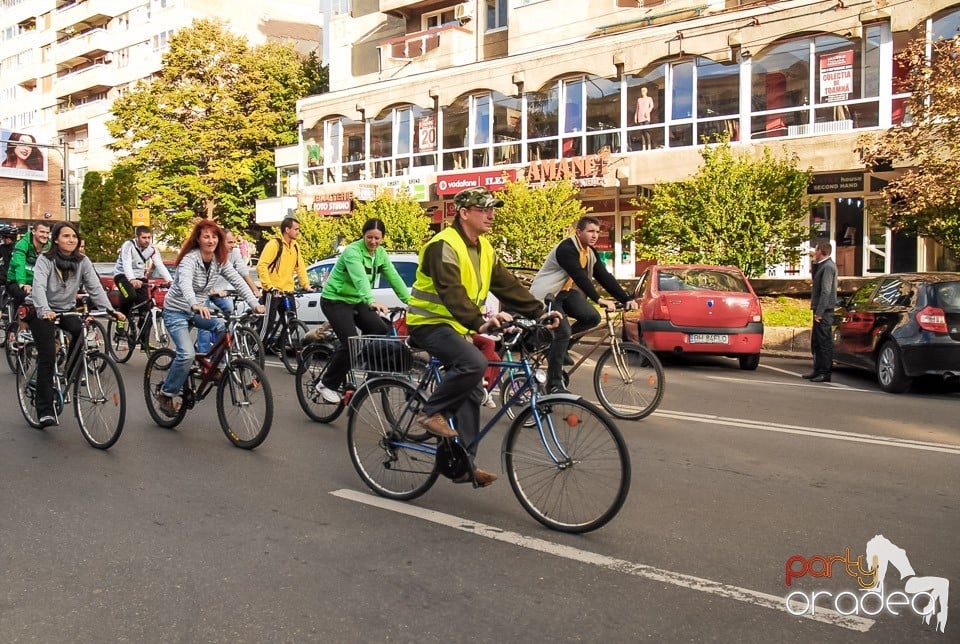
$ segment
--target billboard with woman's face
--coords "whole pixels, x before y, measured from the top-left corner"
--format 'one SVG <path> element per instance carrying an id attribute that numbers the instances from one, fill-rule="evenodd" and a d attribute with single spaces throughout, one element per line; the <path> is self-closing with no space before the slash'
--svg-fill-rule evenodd
<path id="1" fill-rule="evenodd" d="M 46 151 L 36 145 L 36 138 L 31 134 L 0 130 L 0 177 L 44 181 L 48 180 Z"/>

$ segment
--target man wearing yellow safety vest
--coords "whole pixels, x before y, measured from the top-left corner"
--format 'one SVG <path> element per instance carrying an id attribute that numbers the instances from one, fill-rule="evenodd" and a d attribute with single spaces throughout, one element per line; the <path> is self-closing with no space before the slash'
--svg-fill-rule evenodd
<path id="1" fill-rule="evenodd" d="M 485 188 L 477 187 L 461 191 L 454 198 L 456 213 L 453 224 L 436 235 L 421 249 L 418 269 L 408 305 L 407 322 L 411 341 L 441 361 L 444 367 L 443 378 L 430 397 L 417 421 L 431 434 L 444 438 L 459 436 L 473 458 L 477 454 L 474 440 L 480 431 L 479 407 L 483 397 L 481 383 L 488 361 L 468 338 L 475 333 L 495 332 L 504 323 L 513 320 L 508 310 L 527 317 L 541 317 L 545 309 L 497 258 L 489 241 L 483 235 L 492 225 L 495 209 L 504 203 Z M 498 297 L 504 310 L 489 319 L 484 318 L 482 308 L 489 291 Z M 474 479 L 478 487 L 489 486 L 498 476 L 475 467 Z M 468 473 L 454 482 L 467 483 L 472 480 Z M 453 429 L 448 422 L 448 416 L 455 416 L 457 430 Z"/>

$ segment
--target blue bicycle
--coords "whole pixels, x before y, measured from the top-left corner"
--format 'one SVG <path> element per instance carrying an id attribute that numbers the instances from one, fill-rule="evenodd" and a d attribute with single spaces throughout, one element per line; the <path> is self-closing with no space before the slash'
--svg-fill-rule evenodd
<path id="1" fill-rule="evenodd" d="M 524 404 L 505 435 L 502 450 L 503 462 L 512 490 L 525 510 L 544 526 L 564 532 L 581 533 L 601 528 L 617 514 L 625 501 L 630 487 L 631 469 L 627 448 L 617 427 L 597 407 L 573 394 L 540 395 L 529 355 L 539 348 L 524 340 L 542 336 L 543 325 L 533 320 L 515 319 L 513 328 L 504 333 L 504 342 L 521 355 L 519 360 L 494 363 L 525 374 L 511 400 L 480 430 L 475 442 L 479 443 L 509 410 Z M 408 501 L 425 493 L 441 475 L 454 480 L 468 476 L 473 481 L 473 464 L 468 451 L 474 445 L 464 445 L 457 439 L 440 439 L 431 435 L 413 420 L 426 404 L 428 390 L 442 377 L 439 362 L 433 358 L 418 384 L 401 375 L 376 376 L 364 381 L 349 402 L 348 443 L 351 460 L 362 480 L 379 496 Z M 399 350 L 411 351 L 401 338 L 395 338 Z M 382 335 L 370 341 L 387 342 Z M 362 343 L 365 335 L 350 339 Z"/>

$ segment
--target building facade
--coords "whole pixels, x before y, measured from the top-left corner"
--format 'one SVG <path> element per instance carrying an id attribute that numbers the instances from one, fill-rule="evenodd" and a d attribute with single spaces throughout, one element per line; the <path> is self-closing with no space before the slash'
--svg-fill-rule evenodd
<path id="1" fill-rule="evenodd" d="M 49 212 L 55 220 L 77 211 L 84 174 L 89 170 L 108 171 L 113 163 L 113 154 L 107 147 L 111 140 L 106 127 L 113 101 L 160 70 L 171 35 L 199 18 L 220 18 L 255 46 L 271 38 L 294 42 L 300 52 L 319 51 L 321 42 L 320 17 L 316 0 L 296 0 L 278 4 L 247 0 L 0 0 L 0 130 L 31 135 L 48 159 L 45 180 L 0 175 L 0 220 L 17 223 L 36 219 Z M 0 148 L 5 148 L 6 134 Z"/>
<path id="2" fill-rule="evenodd" d="M 634 227 L 636 195 L 657 183 L 685 179 L 698 170 L 702 138 L 723 133 L 740 149 L 787 151 L 816 173 L 809 193 L 822 199 L 809 215 L 821 238 L 835 242 L 841 275 L 956 268 L 956 259 L 929 240 L 894 233 L 870 214 L 869 206 L 896 171 L 870 172 L 857 155 L 858 137 L 905 122 L 904 75 L 894 56 L 913 38 L 955 38 L 960 21 L 960 5 L 953 0 L 880 1 L 796 0 L 752 3 L 744 0 L 583 0 L 574 3 L 561 0 L 356 0 L 333 3 L 326 16 L 331 93 L 300 100 L 301 144 L 294 150 L 278 151 L 281 184 L 305 206 L 330 216 L 349 211 L 352 202 L 386 190 L 409 190 L 439 222 L 452 214 L 452 196 L 465 186 L 482 185 L 494 188 L 522 174 L 533 184 L 564 176 L 578 183 L 582 200 L 602 219 L 605 232 L 599 245 L 610 268 L 622 279 L 636 275 L 638 260 L 628 239 Z M 806 258 L 800 265 L 772 267 L 771 276 L 810 276 Z"/>

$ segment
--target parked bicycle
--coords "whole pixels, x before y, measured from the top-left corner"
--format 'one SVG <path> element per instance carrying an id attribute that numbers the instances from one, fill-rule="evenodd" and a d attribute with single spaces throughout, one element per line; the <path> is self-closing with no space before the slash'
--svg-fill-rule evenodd
<path id="1" fill-rule="evenodd" d="M 170 340 L 162 316 L 162 308 L 159 303 L 159 294 L 167 291 L 169 286 L 150 283 L 147 288 L 148 296 L 146 300 L 133 306 L 125 320 L 121 323 L 114 319 L 109 322 L 107 330 L 107 344 L 110 355 L 119 363 L 124 363 L 130 360 L 138 345 L 142 347 L 148 354 L 158 349 L 167 347 Z"/>
<path id="2" fill-rule="evenodd" d="M 666 384 L 662 364 L 651 350 L 639 344 L 622 340 L 623 308 L 618 306 L 616 312 L 604 311 L 606 328 L 588 344 L 579 343 L 583 352 L 578 360 L 564 372 L 565 385 L 569 383 L 570 376 L 578 369 L 602 346 L 607 348 L 598 356 L 593 372 L 593 386 L 599 401 L 605 410 L 617 418 L 635 420 L 645 418 L 655 411 L 662 400 Z M 521 388 L 516 380 L 524 378 L 524 374 L 511 373 L 501 378 L 500 402 L 504 404 Z M 546 364 L 546 348 L 536 354 L 535 363 L 539 368 Z M 572 337 L 577 341 L 588 334 L 594 333 L 597 329 L 591 329 Z M 543 392 L 544 383 L 539 381 L 538 385 Z M 515 411 L 508 411 L 511 418 L 515 416 Z"/>
<path id="3" fill-rule="evenodd" d="M 92 447 L 106 450 L 116 443 L 122 432 L 125 420 L 126 402 L 124 385 L 118 367 L 110 357 L 89 343 L 88 329 L 94 315 L 77 312 L 57 314 L 55 342 L 57 348 L 53 383 L 54 391 L 54 416 L 59 420 L 65 406 L 72 402 L 75 416 L 84 437 Z M 26 421 L 34 428 L 41 428 L 35 405 L 37 382 L 36 374 L 37 368 L 36 359 L 25 373 L 17 372 L 17 393 L 19 406 Z M 81 345 L 71 356 L 68 336 L 59 325 L 59 321 L 66 316 L 83 316 L 85 331 L 79 335 Z"/>
<path id="4" fill-rule="evenodd" d="M 217 413 L 221 429 L 233 445 L 246 449 L 254 449 L 266 439 L 272 425 L 273 407 L 272 390 L 262 368 L 252 361 L 235 355 L 234 338 L 231 324 L 225 330 L 207 354 L 196 354 L 180 396 L 176 416 L 170 417 L 159 410 L 162 385 L 176 355 L 172 349 L 159 349 L 150 356 L 145 369 L 143 387 L 147 409 L 154 422 L 165 428 L 173 428 L 180 424 L 189 410 L 216 389 Z"/>
<path id="5" fill-rule="evenodd" d="M 515 319 L 513 331 L 505 333 L 504 341 L 520 353 L 520 360 L 498 363 L 502 367 L 519 370 L 527 377 L 514 398 L 526 397 L 528 404 L 508 428 L 503 445 L 503 461 L 513 493 L 527 512 L 545 526 L 560 531 L 582 533 L 602 527 L 618 513 L 628 495 L 631 473 L 630 460 L 624 440 L 613 422 L 594 405 L 573 394 L 541 394 L 534 385 L 533 363 L 523 345 L 524 337 L 543 327 L 533 320 Z M 457 439 L 439 439 L 429 434 L 414 419 L 426 404 L 428 388 L 441 377 L 438 360 L 434 359 L 417 385 L 406 377 L 393 375 L 368 378 L 355 392 L 349 404 L 348 439 L 350 458 L 358 474 L 373 491 L 388 498 L 407 500 L 423 495 L 441 475 L 455 480 L 466 475 L 473 481 L 473 464 L 468 452 L 474 445 L 464 445 Z M 506 413 L 515 400 L 511 399 L 480 431 L 474 442 L 479 443 Z M 372 336 L 350 338 L 362 347 Z M 402 338 L 389 340 L 408 350 Z"/>
<path id="6" fill-rule="evenodd" d="M 272 353 L 277 353 L 289 373 L 296 374 L 298 366 L 299 355 L 304 345 L 304 338 L 308 331 L 308 327 L 297 318 L 297 310 L 296 297 L 308 291 L 298 290 L 292 293 L 286 293 L 274 290 L 273 294 L 277 302 L 277 309 L 280 320 L 275 332 L 268 338 L 261 336 L 265 350 Z M 267 318 L 264 316 L 262 324 L 267 324 Z"/>

